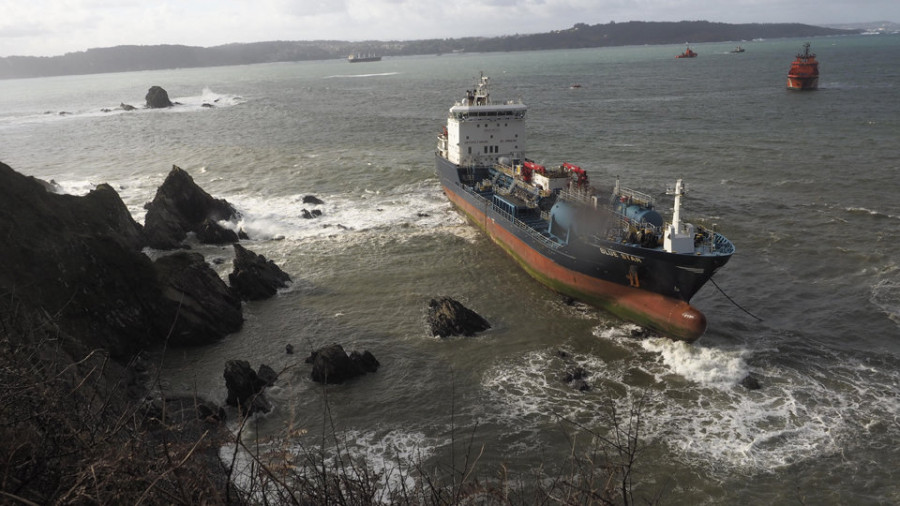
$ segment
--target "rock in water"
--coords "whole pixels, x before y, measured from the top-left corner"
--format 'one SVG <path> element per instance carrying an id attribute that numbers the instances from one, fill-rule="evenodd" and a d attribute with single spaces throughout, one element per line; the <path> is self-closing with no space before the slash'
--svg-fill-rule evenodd
<path id="1" fill-rule="evenodd" d="M 223 375 L 225 379 L 227 391 L 226 404 L 239 408 L 244 415 L 248 416 L 258 411 L 264 413 L 271 410 L 271 405 L 265 398 L 262 391 L 266 384 L 250 366 L 246 360 L 228 360 Z"/>
<path id="2" fill-rule="evenodd" d="M 217 225 L 217 221 L 234 219 L 237 215 L 236 209 L 223 199 L 215 199 L 196 184 L 188 173 L 174 165 L 165 181 L 158 189 L 153 201 L 147 207 L 144 230 L 148 245 L 154 248 L 166 250 L 178 248 L 190 231 L 206 237 L 217 237 L 228 236 L 230 241 L 234 232 Z"/>
<path id="3" fill-rule="evenodd" d="M 430 299 L 428 319 L 433 335 L 443 337 L 454 335 L 472 336 L 476 333 L 491 328 L 490 324 L 482 317 L 473 311 L 465 307 L 457 301 L 448 297 L 437 299 Z"/>
<path id="4" fill-rule="evenodd" d="M 240 329 L 243 323 L 241 303 L 217 274 L 205 261 L 199 253 L 178 252 L 160 258 L 155 262 L 161 283 L 164 288 L 164 295 L 168 300 L 171 309 L 173 328 L 168 342 L 173 345 L 190 346 L 208 344 L 217 341 L 223 337 Z"/>
<path id="5" fill-rule="evenodd" d="M 233 261 L 234 269 L 229 275 L 229 281 L 233 290 L 239 295 L 242 300 L 259 300 L 268 298 L 276 294 L 277 289 L 287 286 L 287 282 L 291 281 L 290 276 L 284 272 L 272 261 L 245 248 L 239 244 L 234 244 L 235 257 Z"/>
<path id="6" fill-rule="evenodd" d="M 740 382 L 740 386 L 741 385 L 749 390 L 757 390 L 762 388 L 761 384 L 756 377 L 751 374 L 749 374 Z"/>
<path id="7" fill-rule="evenodd" d="M 310 376 L 312 380 L 320 383 L 331 384 L 340 383 L 364 374 L 368 372 L 375 372 L 380 365 L 373 355 L 367 351 L 362 354 L 354 351 L 351 355 L 347 354 L 340 344 L 333 344 L 314 351 L 305 361 L 314 365 Z"/>
<path id="8" fill-rule="evenodd" d="M 204 244 L 228 244 L 237 243 L 239 240 L 238 234 L 232 230 L 223 227 L 209 219 L 205 219 L 196 231 L 196 235 L 199 241 Z"/>
<path id="9" fill-rule="evenodd" d="M 148 91 L 145 97 L 146 101 L 146 108 L 163 108 L 172 107 L 173 105 L 169 98 L 166 90 L 158 86 L 152 86 Z"/>

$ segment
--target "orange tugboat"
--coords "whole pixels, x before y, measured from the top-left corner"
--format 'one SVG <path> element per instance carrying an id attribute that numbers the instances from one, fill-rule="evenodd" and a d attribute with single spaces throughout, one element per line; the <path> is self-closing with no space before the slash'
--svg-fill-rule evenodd
<path id="1" fill-rule="evenodd" d="M 695 52 L 688 46 L 684 52 L 676 56 L 675 58 L 693 58 L 697 56 L 697 53 Z"/>
<path id="2" fill-rule="evenodd" d="M 818 86 L 818 64 L 815 53 L 810 53 L 810 43 L 806 42 L 803 47 L 805 52 L 798 53 L 790 68 L 787 79 L 787 88 L 791 90 L 816 90 Z"/>

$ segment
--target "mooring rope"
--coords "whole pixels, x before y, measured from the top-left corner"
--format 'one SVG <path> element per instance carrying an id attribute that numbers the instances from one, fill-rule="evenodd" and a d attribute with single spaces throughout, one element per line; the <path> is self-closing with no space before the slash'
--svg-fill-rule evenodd
<path id="1" fill-rule="evenodd" d="M 740 305 L 721 289 L 717 283 L 710 276 L 709 280 L 734 306 L 740 309 L 752 317 L 759 321 L 764 321 Z"/>

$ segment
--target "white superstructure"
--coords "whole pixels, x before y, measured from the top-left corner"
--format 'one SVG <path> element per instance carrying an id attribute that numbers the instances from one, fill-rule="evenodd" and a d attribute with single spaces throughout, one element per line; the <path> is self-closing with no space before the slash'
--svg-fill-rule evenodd
<path id="1" fill-rule="evenodd" d="M 438 150 L 440 155 L 452 163 L 462 166 L 490 166 L 497 162 L 500 157 L 507 157 L 511 159 L 524 159 L 526 142 L 525 119 L 527 108 L 523 103 L 510 101 L 500 104 L 491 103 L 489 91 L 489 78 L 482 75 L 475 90 L 467 90 L 466 97 L 450 108 L 445 134 L 439 138 Z"/>

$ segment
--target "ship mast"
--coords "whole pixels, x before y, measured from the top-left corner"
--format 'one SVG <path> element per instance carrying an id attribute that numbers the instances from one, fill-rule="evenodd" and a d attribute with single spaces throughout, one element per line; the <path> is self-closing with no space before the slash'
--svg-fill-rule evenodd
<path id="1" fill-rule="evenodd" d="M 673 220 L 672 224 L 676 232 L 681 232 L 682 229 L 680 216 L 681 208 L 681 199 L 683 195 L 683 179 L 677 179 L 674 194 L 674 199 Z"/>
<path id="2" fill-rule="evenodd" d="M 682 180 L 678 178 L 674 191 L 666 193 L 674 194 L 675 197 L 672 222 L 666 230 L 664 238 L 664 248 L 667 252 L 683 254 L 694 252 L 694 225 L 681 222 L 681 200 L 684 193 L 684 189 Z"/>

